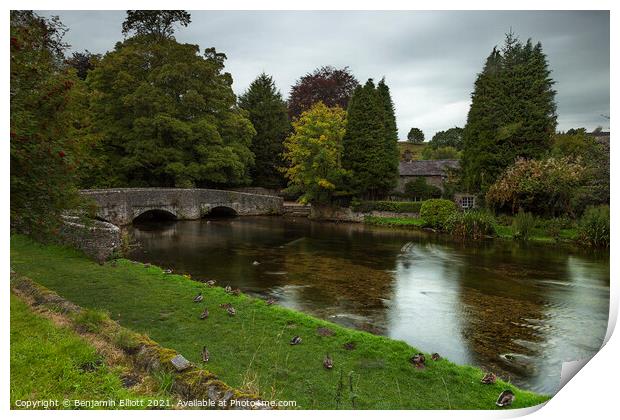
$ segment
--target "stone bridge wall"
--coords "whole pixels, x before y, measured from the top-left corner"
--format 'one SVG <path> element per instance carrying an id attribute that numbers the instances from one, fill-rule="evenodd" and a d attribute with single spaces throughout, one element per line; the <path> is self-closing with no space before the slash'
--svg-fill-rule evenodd
<path id="1" fill-rule="evenodd" d="M 80 193 L 85 197 L 92 199 L 97 204 L 97 216 L 103 220 L 118 225 L 126 225 L 131 223 L 135 218 L 148 211 L 153 210 L 165 211 L 173 215 L 180 220 L 190 220 L 199 219 L 207 215 L 216 207 L 226 207 L 232 209 L 239 215 L 270 215 L 283 213 L 283 199 L 279 197 L 253 194 L 231 191 L 207 189 L 146 188 L 121 188 L 117 189 L 84 190 Z"/>

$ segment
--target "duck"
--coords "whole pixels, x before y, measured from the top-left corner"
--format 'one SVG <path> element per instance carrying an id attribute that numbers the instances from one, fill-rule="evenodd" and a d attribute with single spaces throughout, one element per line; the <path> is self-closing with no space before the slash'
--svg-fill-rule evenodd
<path id="1" fill-rule="evenodd" d="M 173 272 L 173 270 L 171 269 L 167 269 L 163 270 L 163 273 L 166 274 L 172 274 Z"/>
<path id="2" fill-rule="evenodd" d="M 260 262 L 256 261 L 252 261 L 254 262 L 252 263 L 255 267 L 256 266 L 260 265 Z"/>
<path id="3" fill-rule="evenodd" d="M 235 311 L 234 307 L 230 306 L 227 309 L 227 314 L 228 312 L 229 316 L 235 316 L 236 314 L 236 309 Z"/>
<path id="4" fill-rule="evenodd" d="M 489 372 L 485 374 L 481 380 L 481 383 L 486 384 L 493 384 L 496 382 L 497 378 L 496 374 L 492 373 L 493 372 Z"/>
<path id="5" fill-rule="evenodd" d="M 269 307 L 270 306 L 276 303 L 275 299 L 273 298 L 268 298 L 270 299 L 267 299 L 266 303 Z"/>
<path id="6" fill-rule="evenodd" d="M 327 353 L 323 361 L 323 366 L 327 369 L 332 369 L 333 367 L 333 361 Z"/>
<path id="7" fill-rule="evenodd" d="M 231 294 L 236 295 L 234 296 L 238 296 L 242 293 L 241 292 L 239 288 L 235 288 L 237 289 L 232 290 Z"/>
<path id="8" fill-rule="evenodd" d="M 228 293 L 230 293 L 232 290 L 231 286 L 229 285 L 228 284 L 225 288 L 225 292 Z"/>
<path id="9" fill-rule="evenodd" d="M 417 353 L 419 354 L 416 354 L 410 358 L 410 362 L 417 368 L 420 369 L 424 369 L 425 367 L 425 356 L 421 353 Z"/>
<path id="10" fill-rule="evenodd" d="M 232 305 L 229 303 L 223 303 L 219 305 L 221 308 L 226 309 L 230 308 Z"/>
<path id="11" fill-rule="evenodd" d="M 208 318 L 209 314 L 208 308 L 205 308 L 203 312 L 201 313 L 200 318 L 200 319 L 204 319 Z"/>
<path id="12" fill-rule="evenodd" d="M 434 353 L 431 355 L 431 359 L 434 361 L 437 361 L 441 359 L 441 357 L 438 353 Z"/>
<path id="13" fill-rule="evenodd" d="M 216 281 L 214 280 L 208 280 L 206 283 L 209 287 L 213 287 L 216 283 Z"/>
<path id="14" fill-rule="evenodd" d="M 513 392 L 509 390 L 504 390 L 499 396 L 496 402 L 496 405 L 500 407 L 504 407 L 508 406 L 512 404 L 515 398 L 515 396 Z"/>
<path id="15" fill-rule="evenodd" d="M 193 301 L 196 303 L 202 302 L 203 298 L 201 291 L 199 294 L 194 297 Z"/>
<path id="16" fill-rule="evenodd" d="M 208 350 L 207 350 L 206 346 L 203 346 L 201 353 L 202 361 L 205 363 L 207 363 L 209 360 L 210 355 Z"/>
<path id="17" fill-rule="evenodd" d="M 301 337 L 299 336 L 295 336 L 291 339 L 290 344 L 293 345 L 297 345 L 301 343 L 302 341 Z"/>

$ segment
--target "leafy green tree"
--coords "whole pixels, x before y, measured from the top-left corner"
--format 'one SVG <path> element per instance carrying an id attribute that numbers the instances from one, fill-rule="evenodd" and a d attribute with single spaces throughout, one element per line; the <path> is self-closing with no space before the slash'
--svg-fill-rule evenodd
<path id="1" fill-rule="evenodd" d="M 101 58 L 101 54 L 96 54 L 90 53 L 87 49 L 83 52 L 73 52 L 72 56 L 66 59 L 65 60 L 65 64 L 75 69 L 78 78 L 85 80 L 89 71 L 93 69 Z"/>
<path id="2" fill-rule="evenodd" d="M 550 76 L 547 60 L 540 43 L 534 44 L 529 40 L 523 44 L 511 33 L 506 36 L 502 51 L 494 48 L 487 60 L 483 70 L 478 76 L 472 96 L 472 102 L 463 136 L 463 156 L 462 163 L 464 184 L 471 190 L 485 191 L 516 158 L 537 159 L 546 154 L 551 146 L 551 139 L 556 127 L 556 111 L 554 83 Z"/>
<path id="3" fill-rule="evenodd" d="M 432 198 L 440 198 L 442 194 L 442 190 L 433 185 L 427 183 L 426 179 L 423 177 L 418 177 L 413 180 L 406 183 L 404 187 L 404 191 L 407 196 L 412 199 L 426 200 Z"/>
<path id="4" fill-rule="evenodd" d="M 202 57 L 197 45 L 183 44 L 167 38 L 154 42 L 149 37 L 137 36 L 116 44 L 115 49 L 104 56 L 98 66 L 89 74 L 88 83 L 93 92 L 91 107 L 95 116 L 95 127 L 102 136 L 99 152 L 102 157 L 102 166 L 98 172 L 93 171 L 94 185 L 101 186 L 215 187 L 219 186 L 246 185 L 250 182 L 249 170 L 255 159 L 250 149 L 251 141 L 256 132 L 242 110 L 237 107 L 230 74 L 223 71 L 225 55 L 208 48 Z"/>
<path id="5" fill-rule="evenodd" d="M 173 37 L 175 23 L 187 27 L 191 21 L 191 16 L 188 12 L 180 10 L 128 10 L 126 18 L 122 25 L 122 34 L 127 35 L 133 33 L 140 36 L 149 36 L 153 37 L 157 40 L 170 39 Z"/>
<path id="6" fill-rule="evenodd" d="M 437 160 L 456 159 L 460 159 L 460 152 L 456 148 L 448 146 L 444 147 L 440 147 L 435 149 L 430 146 L 426 146 L 422 151 L 422 159 L 427 160 Z"/>
<path id="7" fill-rule="evenodd" d="M 284 184 L 284 179 L 280 170 L 283 165 L 282 154 L 284 140 L 290 131 L 290 124 L 288 118 L 287 107 L 276 87 L 272 77 L 262 73 L 252 83 L 247 90 L 239 99 L 239 106 L 247 112 L 256 132 L 252 142 L 251 149 L 255 156 L 255 162 L 250 172 L 253 185 L 269 188 L 281 188 Z"/>
<path id="8" fill-rule="evenodd" d="M 76 186 L 79 181 L 79 168 L 88 159 L 91 137 L 86 134 L 89 121 L 87 110 L 84 105 L 88 102 L 87 92 L 73 70 L 69 71 L 63 66 L 64 52 L 67 46 L 62 40 L 65 30 L 58 18 L 46 19 L 30 11 L 10 11 L 10 183 L 11 187 L 10 208 L 11 229 L 42 238 L 54 234 L 61 223 L 61 213 L 80 204 Z"/>
<path id="9" fill-rule="evenodd" d="M 419 128 L 415 128 L 415 127 L 410 129 L 407 136 L 407 140 L 412 143 L 417 144 L 423 143 L 425 138 L 424 133 Z"/>
<path id="10" fill-rule="evenodd" d="M 370 78 L 365 85 L 356 89 L 349 104 L 347 126 L 344 142 L 344 151 L 343 160 L 345 168 L 352 171 L 352 176 L 349 188 L 350 192 L 365 198 L 375 199 L 383 197 L 389 193 L 395 186 L 397 178 L 397 169 L 398 155 L 391 146 L 396 146 L 393 137 L 393 129 L 391 125 L 391 118 L 386 109 L 387 103 L 385 93 L 380 93 Z"/>
<path id="11" fill-rule="evenodd" d="M 305 203 L 327 204 L 331 202 L 333 196 L 342 187 L 344 178 L 349 174 L 342 166 L 343 139 L 346 123 L 346 112 L 339 107 L 329 108 L 320 101 L 293 122 L 293 133 L 286 139 L 284 157 L 288 164 L 284 174 L 289 182 L 289 192 L 296 194 L 301 194 L 299 201 Z"/>
<path id="12" fill-rule="evenodd" d="M 433 137 L 429 143 L 429 146 L 434 149 L 445 147 L 451 147 L 457 150 L 462 150 L 463 146 L 463 129 L 458 127 L 454 127 L 444 131 L 438 131 Z"/>

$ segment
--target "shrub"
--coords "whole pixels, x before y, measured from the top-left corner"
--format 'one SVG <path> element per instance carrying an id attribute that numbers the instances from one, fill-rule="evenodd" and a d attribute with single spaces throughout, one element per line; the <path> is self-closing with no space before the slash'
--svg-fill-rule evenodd
<path id="1" fill-rule="evenodd" d="M 578 227 L 578 237 L 579 241 L 590 246 L 599 247 L 609 247 L 610 239 L 610 212 L 609 206 L 605 205 L 604 206 L 590 207 L 587 208 L 579 222 Z"/>
<path id="2" fill-rule="evenodd" d="M 420 216 L 424 221 L 425 226 L 437 229 L 444 229 L 446 222 L 450 216 L 457 212 L 457 206 L 453 201 L 445 199 L 429 199 L 431 200 L 424 201 L 420 210 Z"/>
<path id="3" fill-rule="evenodd" d="M 513 237 L 516 239 L 525 241 L 529 240 L 532 235 L 536 222 L 534 216 L 529 212 L 523 212 L 523 210 L 519 210 L 519 211 L 513 220 Z"/>
<path id="4" fill-rule="evenodd" d="M 124 328 L 119 330 L 114 337 L 114 341 L 117 346 L 126 352 L 130 354 L 134 353 L 139 349 L 140 343 L 137 334 L 134 333 Z"/>
<path id="5" fill-rule="evenodd" d="M 414 180 L 407 182 L 404 187 L 404 191 L 406 196 L 411 199 L 414 198 L 419 198 L 423 200 L 433 198 L 437 198 L 441 197 L 442 190 L 437 187 L 426 182 L 425 178 L 419 177 Z"/>
<path id="6" fill-rule="evenodd" d="M 495 226 L 496 222 L 495 217 L 489 212 L 481 210 L 471 210 L 473 211 L 461 212 L 457 212 L 451 215 L 447 220 L 444 228 L 453 235 L 464 238 L 477 239 L 482 239 L 491 236 L 495 236 L 496 232 Z"/>
<path id="7" fill-rule="evenodd" d="M 363 212 L 382 211 L 400 213 L 419 213 L 421 208 L 422 202 L 379 201 L 363 201 L 361 202 L 352 202 L 352 206 L 355 211 Z"/>

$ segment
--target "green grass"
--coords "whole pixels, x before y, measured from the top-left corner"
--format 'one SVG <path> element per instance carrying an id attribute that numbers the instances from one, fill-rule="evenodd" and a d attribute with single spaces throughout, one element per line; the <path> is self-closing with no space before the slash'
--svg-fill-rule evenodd
<path id="1" fill-rule="evenodd" d="M 382 226 L 397 227 L 422 228 L 425 222 L 420 218 L 400 217 L 388 217 L 366 216 L 364 219 L 364 223 L 372 225 Z M 544 229 L 540 228 L 533 228 L 533 234 L 529 239 L 530 242 L 553 243 L 557 242 L 552 237 L 546 234 Z M 496 234 L 499 239 L 513 240 L 513 226 L 496 225 Z M 572 228 L 568 229 L 562 229 L 560 232 L 560 242 L 574 242 L 577 238 L 577 229 Z"/>
<path id="2" fill-rule="evenodd" d="M 483 372 L 473 367 L 456 365 L 446 360 L 429 361 L 425 370 L 417 370 L 407 361 L 417 350 L 403 342 L 345 328 L 277 306 L 267 306 L 263 301 L 242 295 L 238 297 L 229 296 L 220 288 L 210 288 L 181 276 L 163 274 L 160 268 L 119 260 L 115 267 L 109 265 L 101 266 L 87 259 L 76 251 L 58 246 L 42 246 L 20 235 L 11 238 L 11 264 L 14 270 L 29 277 L 81 306 L 106 311 L 123 326 L 147 334 L 162 345 L 179 351 L 200 366 L 200 350 L 205 344 L 212 355 L 206 367 L 231 386 L 257 391 L 264 399 L 295 400 L 298 408 L 315 409 L 343 408 L 380 409 L 495 409 L 495 400 L 502 390 L 509 388 L 516 392 L 515 408 L 535 405 L 546 401 L 548 397 L 519 390 L 505 382 L 490 386 L 479 384 Z M 230 317 L 218 305 L 230 301 L 238 311 L 236 317 Z M 334 359 L 334 370 L 323 369 L 322 362 L 326 352 Z M 316 331 L 319 326 L 327 326 L 336 333 L 332 336 L 319 336 Z M 289 345 L 290 338 L 299 334 L 304 341 L 298 346 Z M 203 292 L 204 301 L 198 305 L 192 302 L 193 295 Z M 206 305 L 211 313 L 207 320 L 200 320 L 199 315 Z M 355 350 L 344 350 L 343 345 L 349 342 L 356 342 Z"/>
<path id="3" fill-rule="evenodd" d="M 407 149 L 411 152 L 412 160 L 420 160 L 423 149 L 428 145 L 428 143 L 416 144 L 404 141 L 399 141 L 398 144 L 399 154 L 401 161 L 404 157 L 404 154 Z"/>
<path id="4" fill-rule="evenodd" d="M 29 401 L 59 399 L 59 408 L 71 408 L 62 406 L 63 399 L 76 400 L 100 400 L 141 399 L 123 387 L 119 378 L 113 370 L 102 363 L 101 359 L 94 348 L 75 333 L 67 328 L 55 326 L 51 321 L 35 313 L 19 298 L 11 294 L 10 301 L 10 391 L 11 408 L 16 409 L 16 400 Z"/>
<path id="5" fill-rule="evenodd" d="M 424 223 L 422 219 L 418 218 L 400 217 L 386 217 L 366 216 L 364 219 L 364 223 L 374 225 L 380 226 L 407 227 L 415 227 L 419 228 L 423 227 Z"/>

